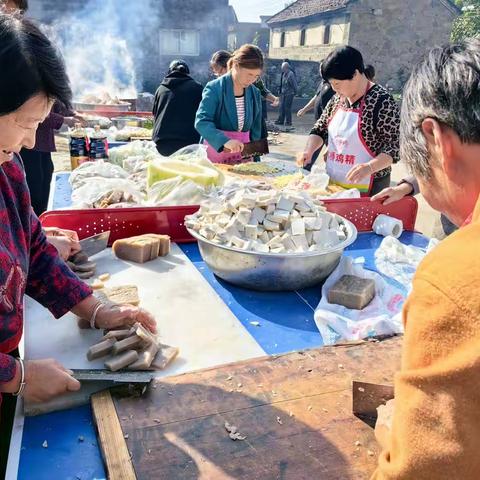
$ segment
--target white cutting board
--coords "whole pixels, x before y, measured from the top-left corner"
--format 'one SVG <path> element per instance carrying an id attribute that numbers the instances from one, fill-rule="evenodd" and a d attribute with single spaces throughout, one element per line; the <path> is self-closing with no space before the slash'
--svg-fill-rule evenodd
<path id="1" fill-rule="evenodd" d="M 97 265 L 97 275 L 110 272 L 111 276 L 105 286 L 133 284 L 138 286 L 141 306 L 154 314 L 162 343 L 178 347 L 180 351 L 179 356 L 163 371 L 159 372 L 158 377 L 168 376 L 265 355 L 264 351 L 250 335 L 177 245 L 173 244 L 170 255 L 141 265 L 120 260 L 108 249 L 91 258 Z M 54 358 L 66 367 L 71 369 L 104 368 L 102 359 L 90 362 L 86 358 L 87 349 L 102 337 L 102 331 L 84 330 L 78 329 L 75 316 L 70 313 L 57 320 L 44 308 L 29 297 L 26 302 L 25 327 L 25 353 L 27 359 Z"/>

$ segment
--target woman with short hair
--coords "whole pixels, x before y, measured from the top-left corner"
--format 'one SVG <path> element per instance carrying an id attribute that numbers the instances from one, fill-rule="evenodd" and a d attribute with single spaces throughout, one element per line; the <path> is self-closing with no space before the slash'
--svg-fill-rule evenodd
<path id="1" fill-rule="evenodd" d="M 400 118 L 398 105 L 385 88 L 370 81 L 365 74 L 365 67 L 361 53 L 353 47 L 347 46 L 336 49 L 323 61 L 321 70 L 322 76 L 332 87 L 336 94 L 327 105 L 320 118 L 312 129 L 304 151 L 299 157 L 299 161 L 304 165 L 310 164 L 315 151 L 325 144 L 329 147 L 326 160 L 326 169 L 332 183 L 347 188 L 356 188 L 364 195 L 374 195 L 390 184 L 391 165 L 399 161 L 399 132 Z"/>
<path id="2" fill-rule="evenodd" d="M 137 307 L 105 304 L 93 296 L 91 288 L 79 279 L 59 256 L 55 247 L 48 243 L 39 220 L 32 210 L 29 193 L 19 153 L 22 148 L 33 148 L 37 127 L 48 116 L 55 100 L 69 106 L 72 94 L 62 58 L 42 32 L 31 22 L 25 18 L 0 13 L 0 132 L 0 273 L 0 392 L 23 396 L 30 402 L 45 401 L 69 391 L 78 390 L 80 385 L 70 372 L 53 359 L 22 361 L 15 353 L 23 331 L 23 298 L 26 293 L 47 308 L 58 318 L 71 311 L 81 318 L 79 325 L 105 329 L 133 325 L 137 320 L 154 332 L 156 322 L 151 315 Z"/>

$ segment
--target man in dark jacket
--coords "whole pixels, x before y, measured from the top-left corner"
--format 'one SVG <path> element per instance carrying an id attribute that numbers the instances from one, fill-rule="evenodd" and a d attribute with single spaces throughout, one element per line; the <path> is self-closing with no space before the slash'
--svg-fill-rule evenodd
<path id="1" fill-rule="evenodd" d="M 283 62 L 281 68 L 282 70 L 280 88 L 280 114 L 275 124 L 290 126 L 292 125 L 292 108 L 293 100 L 298 88 L 296 77 L 290 66 L 287 62 Z"/>
<path id="2" fill-rule="evenodd" d="M 164 156 L 168 156 L 188 145 L 199 143 L 200 136 L 194 127 L 195 116 L 202 97 L 203 87 L 191 77 L 188 65 L 180 60 L 175 60 L 170 65 L 168 73 L 157 90 L 153 107 L 154 123 L 153 139 L 160 154 Z"/>

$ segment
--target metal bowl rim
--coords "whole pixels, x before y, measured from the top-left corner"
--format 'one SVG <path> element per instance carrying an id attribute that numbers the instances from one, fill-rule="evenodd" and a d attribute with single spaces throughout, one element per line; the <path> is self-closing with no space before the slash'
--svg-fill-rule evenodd
<path id="1" fill-rule="evenodd" d="M 276 258 L 292 258 L 313 257 L 342 251 L 349 246 L 354 243 L 357 238 L 358 233 L 357 229 L 353 223 L 337 214 L 333 214 L 340 218 L 345 224 L 350 234 L 346 239 L 334 247 L 330 247 L 329 249 L 317 250 L 312 252 L 290 253 L 268 253 L 256 252 L 248 250 L 243 250 L 236 247 L 228 247 L 224 245 L 218 244 L 207 239 L 195 231 L 188 227 L 186 227 L 189 234 L 197 240 L 205 243 L 211 246 L 220 248 L 224 250 L 256 256 L 262 256 Z M 189 215 L 191 216 L 197 215 L 195 214 Z"/>

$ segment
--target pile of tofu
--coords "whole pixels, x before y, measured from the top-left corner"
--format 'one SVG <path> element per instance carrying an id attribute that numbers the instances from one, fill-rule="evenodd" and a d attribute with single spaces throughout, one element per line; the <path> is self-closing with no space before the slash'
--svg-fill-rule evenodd
<path id="1" fill-rule="evenodd" d="M 261 253 L 286 254 L 312 252 L 323 250 L 333 247 L 346 240 L 348 232 L 346 225 L 339 216 L 327 212 L 321 201 L 311 198 L 307 192 L 269 190 L 251 187 L 245 187 L 222 194 L 203 203 L 199 211 L 193 215 L 186 217 L 185 225 L 206 239 L 220 245 Z"/>

